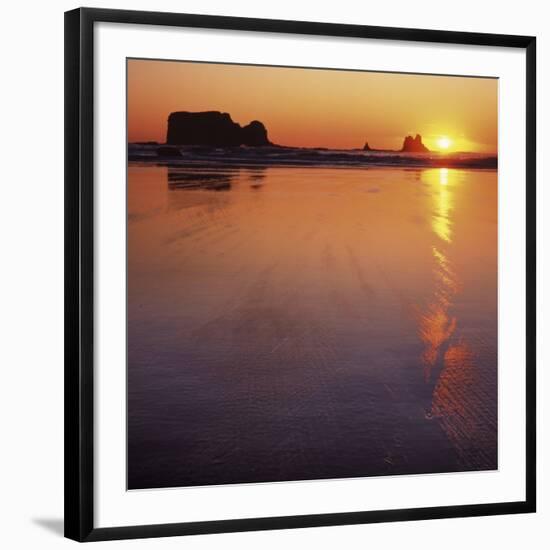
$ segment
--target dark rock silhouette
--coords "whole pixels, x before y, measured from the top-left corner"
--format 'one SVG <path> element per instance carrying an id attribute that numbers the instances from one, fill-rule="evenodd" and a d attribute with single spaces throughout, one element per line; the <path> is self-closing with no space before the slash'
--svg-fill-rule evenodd
<path id="1" fill-rule="evenodd" d="M 417 134 L 414 138 L 411 136 L 406 136 L 404 140 L 401 152 L 410 152 L 417 153 L 430 152 L 428 148 L 422 143 L 421 135 Z"/>
<path id="2" fill-rule="evenodd" d="M 260 121 L 254 120 L 249 124 L 241 129 L 241 133 L 242 137 L 243 145 L 253 146 L 257 146 L 270 145 L 267 134 L 267 131 L 265 127 Z"/>
<path id="3" fill-rule="evenodd" d="M 197 145 L 215 147 L 225 147 L 245 145 L 250 146 L 267 146 L 272 145 L 268 139 L 266 128 L 262 123 L 256 120 L 243 127 L 233 121 L 228 113 L 222 113 L 218 111 L 194 112 L 174 112 L 169 115 L 166 143 L 172 145 Z"/>
<path id="4" fill-rule="evenodd" d="M 374 148 L 370 146 L 368 141 L 366 141 L 362 149 L 363 151 L 378 152 L 408 152 L 419 153 L 430 152 L 428 148 L 422 143 L 422 137 L 418 133 L 415 137 L 411 136 L 405 136 L 403 143 L 402 148 L 398 150 L 386 149 L 382 149 Z"/>

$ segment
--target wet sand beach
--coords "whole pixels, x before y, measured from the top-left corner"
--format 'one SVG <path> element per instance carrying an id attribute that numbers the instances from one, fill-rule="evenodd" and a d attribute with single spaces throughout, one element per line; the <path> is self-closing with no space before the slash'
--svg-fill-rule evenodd
<path id="1" fill-rule="evenodd" d="M 386 167 L 212 167 L 159 166 L 130 161 L 128 175 L 128 489 L 497 469 L 497 172 L 493 170 Z"/>

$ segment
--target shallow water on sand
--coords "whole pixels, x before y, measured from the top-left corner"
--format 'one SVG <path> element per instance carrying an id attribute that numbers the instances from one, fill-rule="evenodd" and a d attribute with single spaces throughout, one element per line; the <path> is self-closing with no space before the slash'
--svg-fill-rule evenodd
<path id="1" fill-rule="evenodd" d="M 129 489 L 159 487 L 496 469 L 497 463 L 497 171 L 438 169 L 366 168 L 236 168 L 232 170 L 158 167 L 131 163 L 128 172 L 128 481 Z"/>

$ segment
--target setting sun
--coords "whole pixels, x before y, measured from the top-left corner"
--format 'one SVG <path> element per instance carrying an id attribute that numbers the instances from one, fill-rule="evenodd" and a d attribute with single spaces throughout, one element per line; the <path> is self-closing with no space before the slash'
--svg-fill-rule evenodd
<path id="1" fill-rule="evenodd" d="M 451 146 L 452 142 L 449 138 L 444 136 L 445 137 L 442 137 L 437 140 L 437 144 L 440 149 L 445 150 L 449 148 Z"/>

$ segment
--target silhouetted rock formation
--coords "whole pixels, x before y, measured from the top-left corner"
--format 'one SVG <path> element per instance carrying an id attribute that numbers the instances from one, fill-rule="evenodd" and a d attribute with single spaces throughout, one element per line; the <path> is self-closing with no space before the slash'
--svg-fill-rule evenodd
<path id="1" fill-rule="evenodd" d="M 197 112 L 182 112 L 172 112 L 168 117 L 167 144 L 176 145 L 198 145 L 216 147 L 238 146 L 242 145 L 253 146 L 267 146 L 271 144 L 267 136 L 267 131 L 264 125 L 256 120 L 243 127 L 233 121 L 228 113 L 222 113 L 217 111 Z"/>
<path id="2" fill-rule="evenodd" d="M 363 151 L 372 151 L 372 150 L 369 145 L 368 141 L 366 141 L 363 148 Z"/>
<path id="3" fill-rule="evenodd" d="M 402 152 L 410 152 L 417 153 L 430 152 L 428 148 L 423 144 L 421 136 L 418 133 L 414 138 L 410 136 L 405 137 L 401 151 Z"/>
<path id="4" fill-rule="evenodd" d="M 266 127 L 260 122 L 255 120 L 249 124 L 242 128 L 241 132 L 242 138 L 242 144 L 250 146 L 263 146 L 271 144 L 268 139 Z"/>

